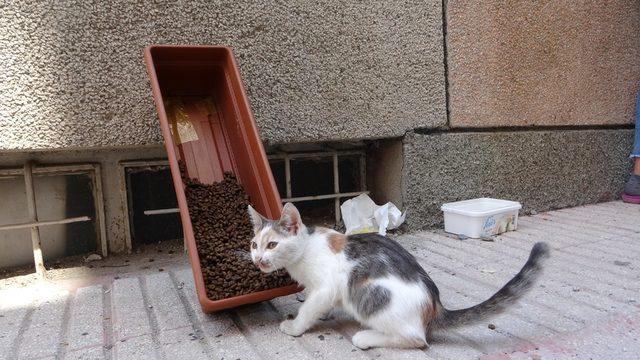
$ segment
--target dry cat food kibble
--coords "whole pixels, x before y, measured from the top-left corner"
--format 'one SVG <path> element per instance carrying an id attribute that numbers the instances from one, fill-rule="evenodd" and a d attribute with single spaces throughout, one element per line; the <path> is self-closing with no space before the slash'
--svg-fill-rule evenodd
<path id="1" fill-rule="evenodd" d="M 260 272 L 250 259 L 249 242 L 253 235 L 253 229 L 247 211 L 249 200 L 248 196 L 232 174 L 226 173 L 222 182 L 210 185 L 185 177 L 184 171 L 181 171 L 186 185 L 185 191 L 208 298 L 218 300 L 288 285 L 293 283 L 287 273 L 282 270 L 268 275 Z"/>

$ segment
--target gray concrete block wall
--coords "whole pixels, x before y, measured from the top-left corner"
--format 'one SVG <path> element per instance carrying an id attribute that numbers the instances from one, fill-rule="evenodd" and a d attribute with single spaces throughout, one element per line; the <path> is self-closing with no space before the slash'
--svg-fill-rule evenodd
<path id="1" fill-rule="evenodd" d="M 442 222 L 440 207 L 442 203 L 480 197 L 497 197 L 522 202 L 524 213 L 532 210 L 541 211 L 618 199 L 624 183 L 629 173 L 631 162 L 628 157 L 633 143 L 633 130 L 565 130 L 558 131 L 476 132 L 446 133 L 427 135 L 411 133 L 404 140 L 403 173 L 403 201 L 408 212 L 407 221 L 410 228 L 415 229 L 436 226 Z"/>
<path id="2" fill-rule="evenodd" d="M 231 46 L 235 51 L 263 140 L 274 143 L 389 137 L 402 135 L 413 128 L 442 126 L 446 121 L 441 1 L 327 1 L 322 3 L 303 1 L 201 1 L 169 2 L 91 1 L 78 3 L 13 1 L 0 6 L 0 93 L 0 150 L 45 149 L 155 145 L 162 142 L 143 60 L 143 48 L 150 44 L 218 44 Z"/>

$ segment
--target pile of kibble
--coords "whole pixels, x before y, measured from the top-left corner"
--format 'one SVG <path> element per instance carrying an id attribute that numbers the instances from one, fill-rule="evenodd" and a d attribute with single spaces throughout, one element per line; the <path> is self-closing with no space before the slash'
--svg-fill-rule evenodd
<path id="1" fill-rule="evenodd" d="M 250 241 L 253 236 L 253 230 L 247 210 L 249 198 L 233 174 L 225 173 L 223 181 L 210 185 L 201 183 L 194 179 L 186 179 L 183 171 L 183 180 L 186 186 L 185 191 L 194 232 L 208 297 L 212 300 L 217 300 L 288 285 L 293 283 L 287 273 L 283 271 L 267 274 L 260 272 L 250 259 Z"/>

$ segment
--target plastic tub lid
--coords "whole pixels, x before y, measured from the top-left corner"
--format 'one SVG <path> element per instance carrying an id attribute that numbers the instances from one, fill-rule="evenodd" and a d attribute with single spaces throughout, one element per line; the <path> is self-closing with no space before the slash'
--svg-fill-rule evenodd
<path id="1" fill-rule="evenodd" d="M 518 202 L 489 198 L 479 198 L 474 199 L 442 204 L 441 209 L 442 211 L 452 213 L 473 217 L 479 217 L 492 215 L 503 212 L 508 211 L 518 210 L 522 208 L 522 205 Z"/>

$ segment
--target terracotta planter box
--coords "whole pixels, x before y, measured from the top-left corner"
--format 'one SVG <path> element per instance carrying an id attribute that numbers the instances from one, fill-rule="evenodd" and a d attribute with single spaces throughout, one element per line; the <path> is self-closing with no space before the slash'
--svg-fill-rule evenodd
<path id="1" fill-rule="evenodd" d="M 222 181 L 224 172 L 233 172 L 250 197 L 253 206 L 265 216 L 273 219 L 279 217 L 282 205 L 269 165 L 242 83 L 239 71 L 230 48 L 218 46 L 154 46 L 146 47 L 145 59 L 167 152 L 181 217 L 184 235 L 194 276 L 198 298 L 204 312 L 211 312 L 266 300 L 296 292 L 300 289 L 294 285 L 213 301 L 207 297 L 200 262 L 178 163 L 179 159 L 184 162 L 188 176 L 209 184 Z M 191 122 L 178 122 L 171 104 L 178 100 Z M 201 109 L 207 105 L 207 112 Z"/>

